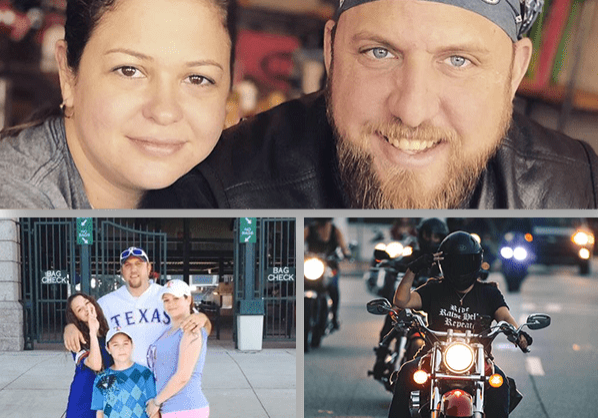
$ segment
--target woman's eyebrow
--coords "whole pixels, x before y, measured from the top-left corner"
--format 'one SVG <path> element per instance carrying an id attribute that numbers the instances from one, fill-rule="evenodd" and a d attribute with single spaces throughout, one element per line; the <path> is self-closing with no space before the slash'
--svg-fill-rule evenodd
<path id="1" fill-rule="evenodd" d="M 106 55 L 114 53 L 120 53 L 130 55 L 139 59 L 149 61 L 153 61 L 152 57 L 142 53 L 126 48 L 115 48 L 107 51 Z M 208 59 L 203 59 L 199 60 L 196 60 L 185 63 L 185 65 L 189 67 L 206 66 L 214 66 L 223 69 L 222 65 L 218 62 L 214 60 Z"/>
<path id="2" fill-rule="evenodd" d="M 114 48 L 114 49 L 107 50 L 106 55 L 114 53 L 121 53 L 133 56 L 139 59 L 151 61 L 153 61 L 153 58 L 149 56 L 139 52 L 130 49 L 124 48 Z"/>

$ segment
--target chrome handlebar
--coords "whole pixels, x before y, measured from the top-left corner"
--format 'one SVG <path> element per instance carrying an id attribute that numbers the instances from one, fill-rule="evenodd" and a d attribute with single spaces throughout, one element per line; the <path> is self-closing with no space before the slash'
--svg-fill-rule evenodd
<path id="1" fill-rule="evenodd" d="M 428 333 L 437 337 L 450 337 L 472 339 L 470 338 L 489 339 L 494 339 L 498 334 L 503 333 L 508 336 L 516 336 L 519 332 L 526 324 L 524 324 L 518 328 L 516 328 L 511 324 L 505 321 L 501 321 L 489 329 L 493 330 L 487 334 L 484 333 L 480 334 L 475 334 L 469 331 L 462 333 L 449 330 L 449 332 L 437 331 L 432 330 L 426 326 L 421 317 L 412 314 L 411 309 L 408 308 L 404 310 L 409 317 Z"/>

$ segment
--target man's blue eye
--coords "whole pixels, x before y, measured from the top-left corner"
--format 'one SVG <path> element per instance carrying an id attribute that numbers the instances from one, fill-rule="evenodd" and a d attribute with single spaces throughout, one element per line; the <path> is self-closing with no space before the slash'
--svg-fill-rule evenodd
<path id="1" fill-rule="evenodd" d="M 456 67 L 460 67 L 464 66 L 467 62 L 467 59 L 463 57 L 459 56 L 451 56 L 450 59 L 451 64 Z"/>
<path id="2" fill-rule="evenodd" d="M 373 47 L 372 52 L 375 58 L 380 59 L 386 58 L 389 54 L 388 50 L 387 50 L 383 48 L 374 48 Z"/>

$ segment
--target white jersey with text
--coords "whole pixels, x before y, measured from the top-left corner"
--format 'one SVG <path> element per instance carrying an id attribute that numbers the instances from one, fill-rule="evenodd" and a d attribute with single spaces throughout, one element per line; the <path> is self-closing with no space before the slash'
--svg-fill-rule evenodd
<path id="1" fill-rule="evenodd" d="M 126 285 L 122 286 L 117 290 L 103 296 L 98 301 L 110 328 L 121 327 L 126 328 L 133 338 L 134 349 L 132 359 L 137 363 L 147 367 L 147 350 L 170 325 L 171 319 L 166 313 L 160 295 L 163 286 L 152 283 L 146 291 L 139 297 L 132 296 Z"/>

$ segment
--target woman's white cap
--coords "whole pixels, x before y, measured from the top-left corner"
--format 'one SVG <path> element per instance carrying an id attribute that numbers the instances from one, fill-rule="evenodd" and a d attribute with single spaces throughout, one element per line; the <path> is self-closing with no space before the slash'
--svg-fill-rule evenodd
<path id="1" fill-rule="evenodd" d="M 188 284 L 181 280 L 177 279 L 174 279 L 167 282 L 163 287 L 161 295 L 162 296 L 166 294 L 170 294 L 178 298 L 185 296 L 191 296 L 191 289 Z"/>

